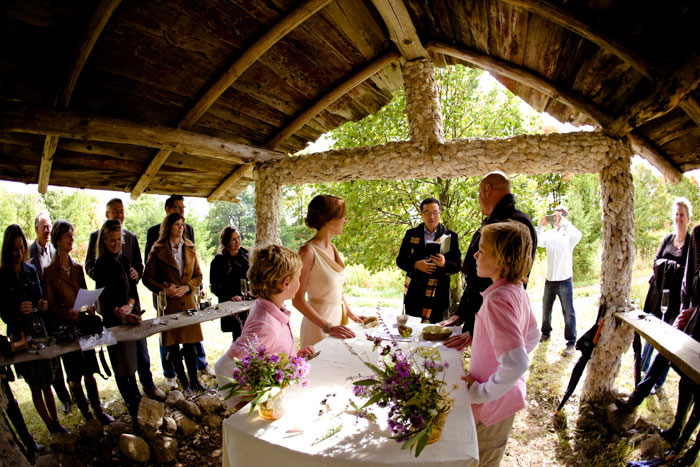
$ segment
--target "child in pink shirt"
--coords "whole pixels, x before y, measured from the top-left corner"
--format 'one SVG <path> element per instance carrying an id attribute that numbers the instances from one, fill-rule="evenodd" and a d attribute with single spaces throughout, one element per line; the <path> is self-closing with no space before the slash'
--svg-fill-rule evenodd
<path id="1" fill-rule="evenodd" d="M 516 412 L 525 406 L 526 385 L 524 375 L 529 365 L 528 355 L 539 342 L 540 332 L 526 292 L 523 286 L 532 265 L 532 243 L 528 229 L 520 222 L 508 221 L 482 226 L 479 251 L 475 254 L 478 277 L 490 277 L 494 283 L 482 293 L 483 303 L 476 318 L 470 364 L 470 372 L 462 378 L 467 382 L 475 421 L 477 426 L 480 466 L 499 465 L 507 443 Z"/>
<path id="2" fill-rule="evenodd" d="M 232 377 L 234 366 L 234 357 L 241 358 L 245 356 L 248 348 L 247 344 L 250 340 L 257 339 L 259 345 L 263 345 L 269 354 L 280 353 L 308 357 L 315 353 L 311 345 L 296 352 L 294 340 L 289 322 L 290 313 L 284 306 L 284 301 L 294 297 L 300 285 L 299 281 L 302 264 L 300 257 L 292 251 L 282 246 L 271 245 L 254 251 L 248 274 L 252 294 L 258 297 L 251 308 L 240 337 L 234 342 L 229 349 L 215 364 L 215 370 L 219 387 L 229 383 L 221 376 Z M 235 398 L 225 400 L 229 406 L 235 406 L 239 400 Z"/>

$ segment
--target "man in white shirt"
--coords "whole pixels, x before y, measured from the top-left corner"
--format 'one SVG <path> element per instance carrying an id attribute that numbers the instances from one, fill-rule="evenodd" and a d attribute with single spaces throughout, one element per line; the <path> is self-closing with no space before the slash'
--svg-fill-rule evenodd
<path id="1" fill-rule="evenodd" d="M 574 353 L 577 336 L 575 311 L 573 305 L 573 264 L 572 257 L 574 248 L 582 238 L 582 234 L 568 219 L 568 211 L 565 206 L 559 205 L 554 210 L 553 228 L 545 231 L 545 227 L 549 223 L 547 216 L 543 217 L 536 229 L 538 238 L 537 247 L 546 248 L 547 256 L 547 268 L 543 299 L 542 318 L 542 341 L 548 340 L 552 329 L 551 324 L 552 307 L 556 296 L 559 298 L 565 322 L 565 337 L 567 344 L 563 355 L 570 355 Z"/>

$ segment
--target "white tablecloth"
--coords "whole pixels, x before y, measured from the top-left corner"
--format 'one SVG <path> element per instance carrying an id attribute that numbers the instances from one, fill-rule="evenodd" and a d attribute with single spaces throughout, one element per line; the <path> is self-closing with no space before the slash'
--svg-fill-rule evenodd
<path id="1" fill-rule="evenodd" d="M 427 445 L 419 457 L 415 458 L 408 450 L 401 450 L 402 444 L 388 438 L 391 434 L 386 422 L 386 412 L 374 409 L 378 420 L 359 419 L 345 411 L 352 396 L 350 376 L 370 376 L 372 372 L 337 339 L 328 337 L 314 347 L 322 353 L 310 362 L 309 386 L 293 385 L 286 390 L 286 415 L 275 421 L 264 420 L 255 413 L 248 419 L 249 405 L 223 421 L 223 466 L 341 466 L 358 465 L 369 466 L 414 464 L 442 466 L 456 465 L 465 466 L 478 465 L 478 451 L 475 427 L 465 383 L 459 379 L 464 373 L 460 354 L 439 344 L 416 340 L 409 345 L 439 346 L 444 361 L 450 362 L 445 378 L 455 404 L 447 418 L 441 438 L 435 444 Z M 367 331 L 358 325 L 353 325 L 357 338 L 344 341 L 361 355 L 366 354 L 371 362 L 376 362 L 378 352 L 371 352 L 371 343 L 366 340 L 364 333 L 382 332 L 381 326 Z M 421 325 L 412 320 L 408 323 L 419 337 Z M 392 313 L 382 313 L 388 323 L 396 323 Z M 325 435 L 340 428 L 338 432 L 324 440 Z"/>

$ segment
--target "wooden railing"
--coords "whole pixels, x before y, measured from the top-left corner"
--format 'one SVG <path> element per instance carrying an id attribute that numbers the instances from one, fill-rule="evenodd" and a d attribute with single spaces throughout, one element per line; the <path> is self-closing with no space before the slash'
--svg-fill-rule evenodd
<path id="1" fill-rule="evenodd" d="M 139 325 L 122 325 L 109 328 L 109 330 L 119 342 L 138 340 L 163 331 L 174 329 L 198 323 L 209 321 L 249 310 L 252 305 L 252 301 L 233 302 L 229 301 L 197 312 L 191 315 L 186 312 L 171 314 L 164 317 L 145 320 Z M 42 349 L 24 351 L 10 357 L 0 356 L 0 365 L 6 365 L 55 357 L 80 349 L 78 342 L 71 342 L 62 344 L 51 344 Z M 159 319 L 163 319 L 164 324 L 160 324 Z"/>

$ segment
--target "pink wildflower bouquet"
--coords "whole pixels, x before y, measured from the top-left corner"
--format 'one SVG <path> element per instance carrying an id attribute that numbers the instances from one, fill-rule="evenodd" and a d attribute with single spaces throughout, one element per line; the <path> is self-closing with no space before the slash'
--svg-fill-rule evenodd
<path id="1" fill-rule="evenodd" d="M 229 390 L 226 399 L 236 396 L 240 396 L 242 401 L 251 402 L 250 416 L 258 405 L 264 403 L 278 394 L 292 383 L 301 383 L 304 387 L 308 385 L 307 375 L 309 368 L 305 358 L 284 354 L 268 354 L 264 345 L 260 344 L 255 338 L 242 345 L 248 355 L 240 359 L 234 357 L 235 367 L 231 378 L 225 377 L 230 382 L 220 388 L 221 391 Z"/>
<path id="2" fill-rule="evenodd" d="M 449 363 L 442 362 L 438 350 L 433 348 L 424 348 L 412 349 L 407 356 L 394 340 L 383 346 L 380 338 L 367 335 L 367 339 L 373 343 L 373 350 L 380 349 L 380 359 L 378 365 L 366 361 L 348 346 L 351 352 L 360 358 L 375 374 L 354 381 L 353 391 L 356 396 L 369 399 L 359 410 L 359 417 L 367 416 L 366 408 L 375 404 L 379 407 L 388 408 L 388 424 L 397 442 L 403 442 L 402 449 L 414 450 L 417 458 L 427 443 L 434 429 L 441 430 L 445 414 L 451 409 L 452 400 L 447 397 L 444 375 Z M 425 359 L 420 363 L 415 359 L 416 353 Z"/>

